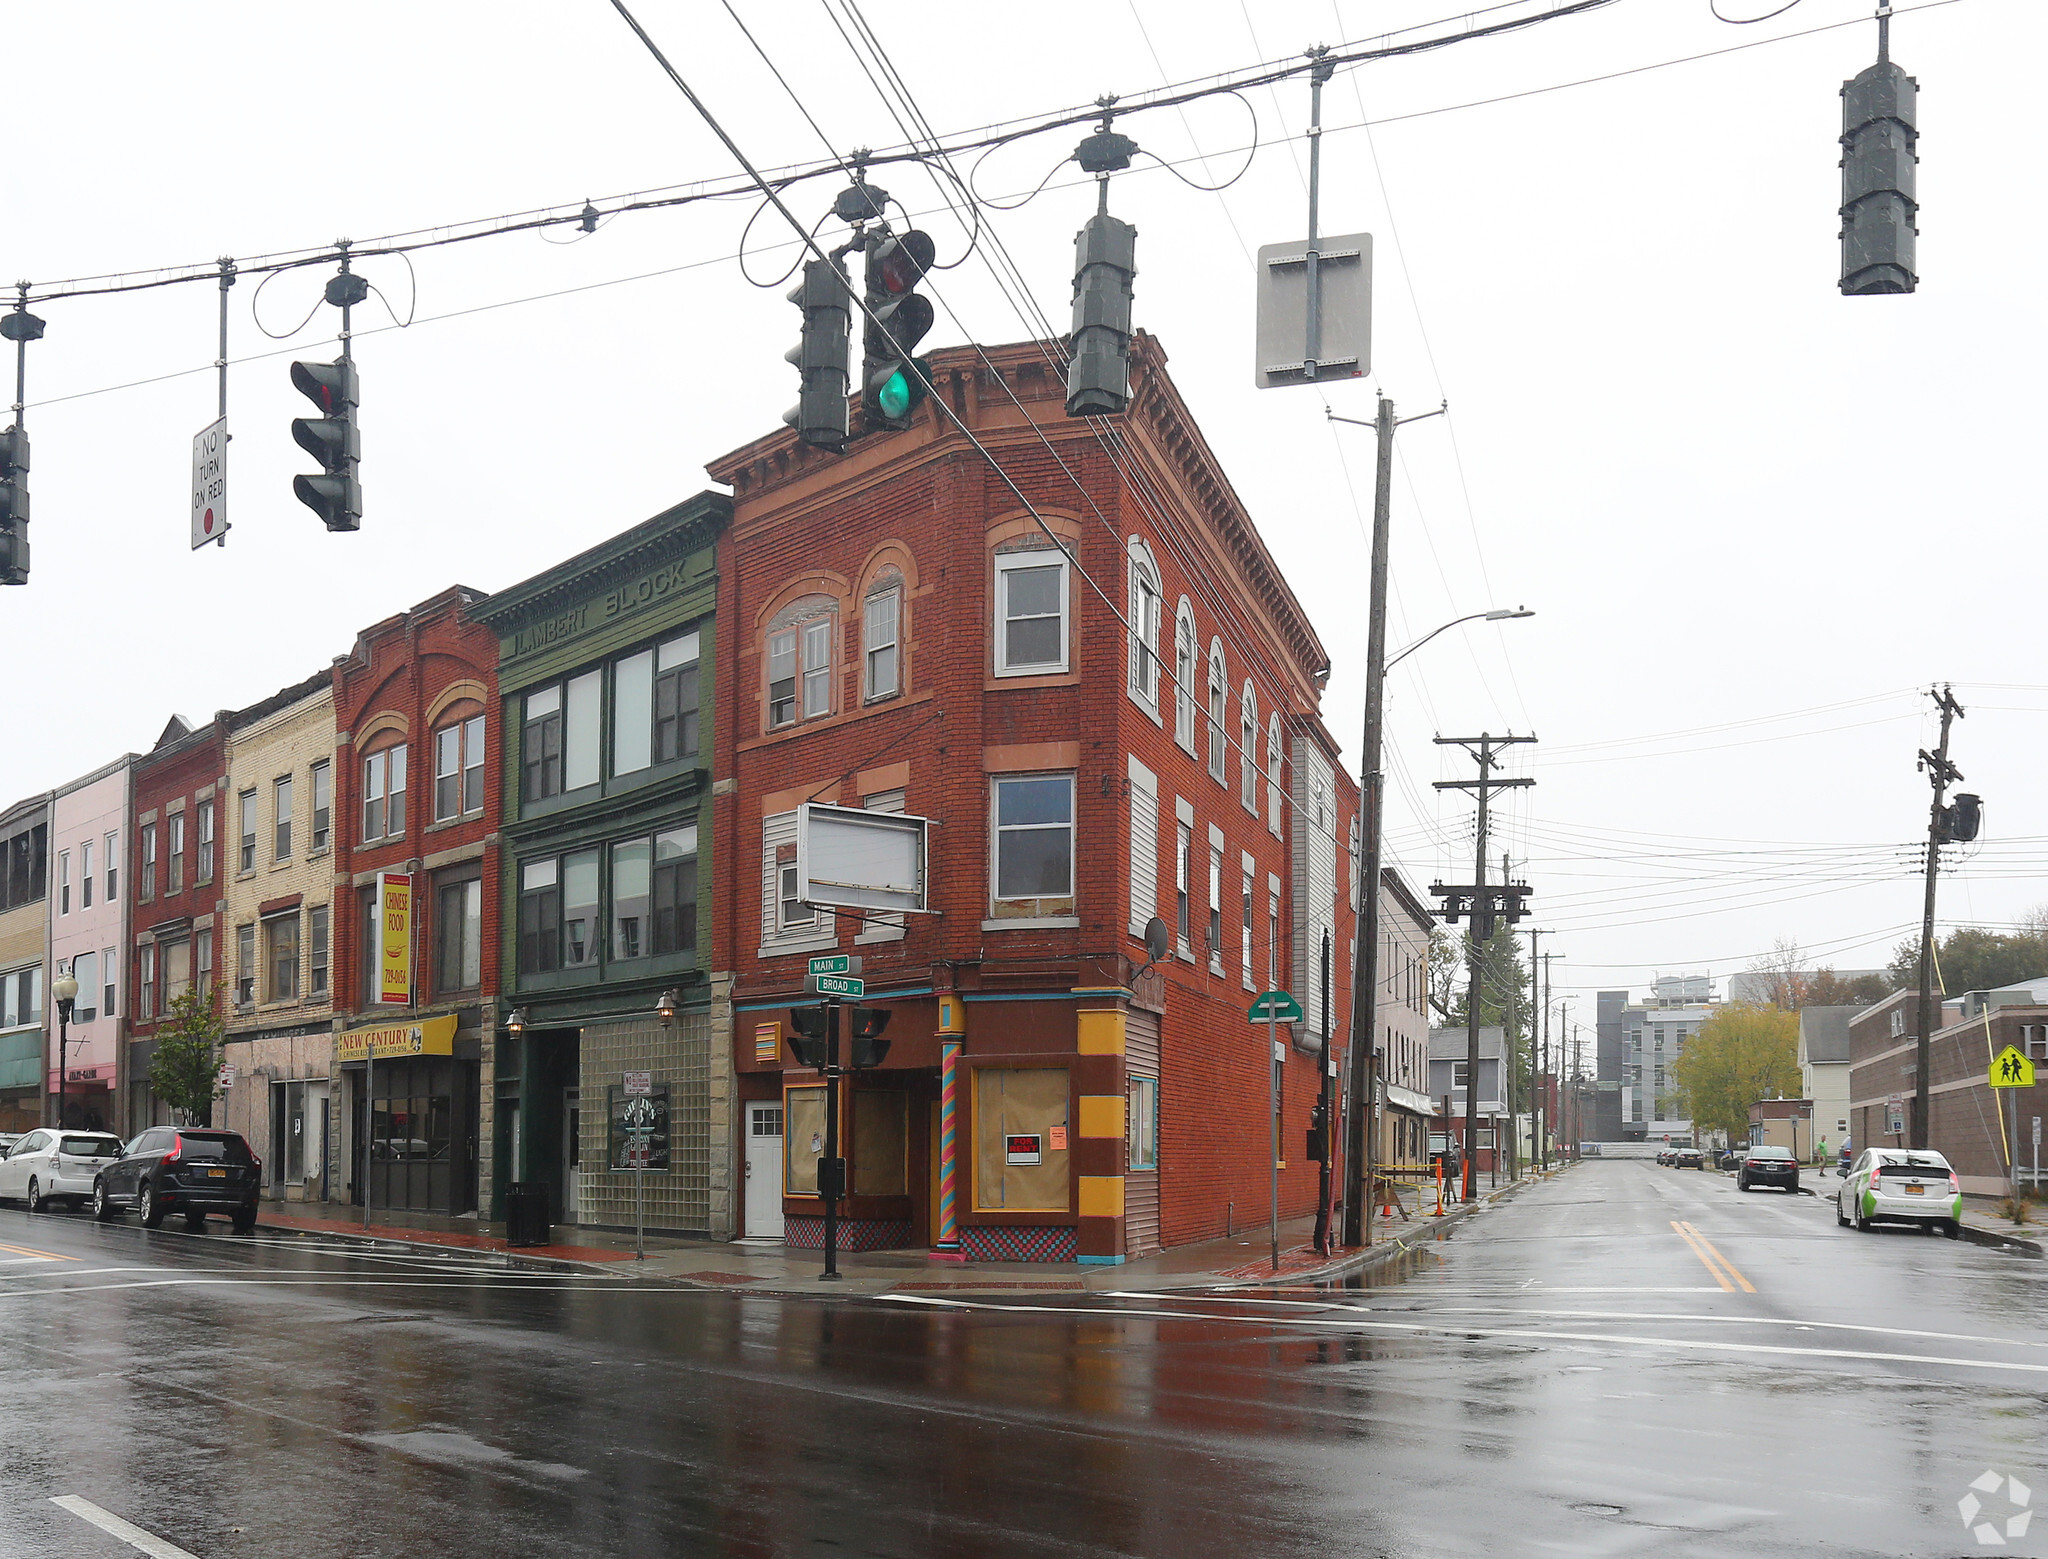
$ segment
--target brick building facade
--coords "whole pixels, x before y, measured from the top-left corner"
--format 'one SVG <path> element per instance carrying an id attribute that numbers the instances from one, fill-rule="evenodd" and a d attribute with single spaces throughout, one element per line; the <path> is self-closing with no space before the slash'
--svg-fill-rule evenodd
<path id="1" fill-rule="evenodd" d="M 851 1247 L 943 1243 L 972 1258 L 1113 1261 L 1259 1220 L 1268 1204 L 1268 1056 L 1245 1011 L 1257 990 L 1299 986 L 1310 1019 L 1283 1049 L 1282 1216 L 1311 1209 L 1317 1170 L 1297 1152 L 1318 1084 L 1325 1015 L 1319 976 L 1325 932 L 1333 949 L 1329 1020 L 1341 1042 L 1353 937 L 1348 829 L 1357 802 L 1316 711 L 1328 658 L 1168 377 L 1156 342 L 1134 342 L 1132 407 L 1115 419 L 1067 420 L 1057 368 L 1042 343 L 935 353 L 935 385 L 1029 497 L 1029 508 L 932 406 L 903 433 L 868 436 L 832 459 L 778 432 L 713 463 L 735 500 L 719 581 L 719 843 L 732 889 L 717 907 L 715 957 L 733 975 L 735 1046 L 748 1177 L 743 1233 L 816 1243 L 823 1088 L 783 1043 L 809 954 L 836 949 L 864 957 L 869 1003 L 892 1012 L 887 1062 L 846 1088 L 841 1125 L 851 1182 L 842 1231 Z M 931 818 L 928 915 L 855 917 L 795 898 L 798 806 L 809 801 Z M 1168 956 L 1139 979 L 1145 926 L 1156 915 L 1169 926 Z"/>
<path id="2" fill-rule="evenodd" d="M 501 933 L 498 844 L 504 775 L 497 697 L 498 636 L 467 617 L 483 594 L 457 586 L 365 629 L 333 669 L 334 726 L 333 993 L 337 1035 L 336 1152 L 351 1199 L 361 1204 L 366 1182 L 373 1207 L 461 1215 L 488 1205 L 493 1190 L 489 1157 Z M 408 966 L 385 1001 L 375 933 L 379 872 L 406 875 L 411 909 Z"/>
<path id="3" fill-rule="evenodd" d="M 149 752 L 137 759 L 134 769 L 136 820 L 128 865 L 132 946 L 130 961 L 128 1096 L 123 1131 L 130 1134 L 171 1120 L 169 1109 L 153 1096 L 148 1080 L 158 1024 L 175 998 L 194 985 L 215 991 L 222 980 L 221 949 L 230 944 L 222 933 L 226 899 L 221 870 L 220 839 L 227 780 L 225 733 L 229 716 L 225 711 L 196 729 L 174 716 Z"/>
<path id="4" fill-rule="evenodd" d="M 0 814 L 0 1132 L 22 1133 L 44 1123 L 44 1012 L 48 979 L 45 960 L 49 930 L 47 898 L 50 796 L 47 792 L 13 804 Z"/>
<path id="5" fill-rule="evenodd" d="M 331 673 L 324 670 L 226 718 L 221 817 L 222 936 L 219 957 L 227 1023 L 223 1058 L 234 1077 L 213 1112 L 214 1123 L 241 1132 L 264 1163 L 265 1195 L 291 1201 L 328 1201 L 338 1192 L 332 1133 L 334 1042 L 331 1023 L 335 816 L 333 802 L 335 735 Z"/>
<path id="6" fill-rule="evenodd" d="M 125 843 L 132 833 L 132 753 L 57 788 L 51 802 L 48 966 L 53 983 L 60 968 L 69 972 L 79 985 L 69 1025 L 63 1024 L 56 1001 L 44 1000 L 48 1039 L 46 1092 L 52 1121 L 95 1130 L 119 1130 L 125 1010 L 125 955 L 129 918 L 122 871 Z"/>

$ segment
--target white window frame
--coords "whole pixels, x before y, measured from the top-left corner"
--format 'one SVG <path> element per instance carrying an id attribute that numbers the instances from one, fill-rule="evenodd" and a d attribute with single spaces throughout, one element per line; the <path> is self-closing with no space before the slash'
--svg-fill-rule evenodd
<path id="1" fill-rule="evenodd" d="M 792 952 L 813 951 L 837 945 L 837 915 L 826 909 L 816 909 L 811 919 L 784 923 L 782 912 L 785 872 L 794 874 L 798 813 L 794 810 L 763 817 L 761 838 L 762 860 L 762 907 L 761 942 L 757 956 L 770 957 Z M 789 862 L 778 862 L 778 852 L 786 845 L 790 852 Z"/>
<path id="2" fill-rule="evenodd" d="M 1223 878 L 1224 838 L 1221 829 L 1212 823 L 1208 828 L 1209 856 L 1209 894 L 1207 932 L 1209 966 L 1211 974 L 1220 977 L 1223 973 L 1221 948 L 1222 926 L 1221 886 Z"/>
<path id="3" fill-rule="evenodd" d="M 1153 772 L 1133 755 L 1127 755 L 1127 786 L 1129 799 L 1130 889 L 1129 935 L 1142 939 L 1149 921 L 1158 914 L 1159 888 L 1159 816 L 1157 779 Z"/>
<path id="4" fill-rule="evenodd" d="M 834 661 L 839 612 L 835 603 L 774 627 L 767 636 L 764 657 L 764 730 L 775 731 L 789 729 L 806 722 L 829 717 L 834 712 L 836 679 Z M 778 641 L 786 641 L 791 687 L 788 718 L 775 719 L 774 672 Z"/>
<path id="5" fill-rule="evenodd" d="M 989 775 L 988 812 L 987 876 L 989 915 L 984 928 L 1003 929 L 1051 924 L 1065 926 L 1078 924 L 1078 785 L 1073 771 L 1034 771 Z M 1000 793 L 1005 784 L 1062 779 L 1067 785 L 1069 817 L 1065 825 L 1068 848 L 1068 893 L 1015 896 L 999 896 L 1001 834 L 1006 832 L 1049 831 L 1059 824 L 1000 824 Z M 996 905 L 1038 903 L 1042 912 L 1035 916 L 996 916 Z M 1071 907 L 1065 911 L 1044 909 L 1045 902 L 1064 899 Z"/>
<path id="6" fill-rule="evenodd" d="M 1255 944 L 1256 864 L 1249 852 L 1241 852 L 1242 884 L 1241 912 L 1242 985 L 1246 991 L 1255 991 Z"/>
<path id="7" fill-rule="evenodd" d="M 1157 721 L 1160 717 L 1161 671 L 1160 642 L 1163 595 L 1159 571 L 1146 542 L 1133 535 L 1127 545 L 1127 693 Z"/>
<path id="8" fill-rule="evenodd" d="M 1259 805 L 1259 769 L 1258 758 L 1260 725 L 1257 693 L 1254 684 L 1248 678 L 1243 685 L 1240 696 L 1240 763 L 1240 798 L 1246 810 L 1256 817 Z"/>
<path id="9" fill-rule="evenodd" d="M 878 702 L 899 697 L 903 690 L 902 620 L 904 593 L 900 579 L 869 589 L 862 602 L 862 669 L 864 702 Z M 887 654 L 888 676 L 886 686 L 877 673 L 880 657 Z M 877 611 L 886 603 L 886 612 Z"/>
<path id="10" fill-rule="evenodd" d="M 1180 801 L 1177 806 L 1175 849 L 1175 888 L 1176 892 L 1174 925 L 1176 953 L 1184 961 L 1192 962 L 1192 849 L 1193 837 L 1192 808 Z"/>
<path id="11" fill-rule="evenodd" d="M 1199 639 L 1192 608 L 1187 597 L 1181 596 L 1176 610 L 1175 713 L 1175 740 L 1180 747 L 1192 756 L 1196 754 L 1196 729 L 1199 706 L 1196 690 L 1199 674 Z"/>
<path id="12" fill-rule="evenodd" d="M 1267 784 L 1268 830 L 1276 837 L 1283 837 L 1283 750 L 1280 714 L 1276 708 L 1269 717 L 1266 755 L 1267 769 Z"/>
<path id="13" fill-rule="evenodd" d="M 1060 675 L 1069 672 L 1071 661 L 1071 568 L 1064 550 L 1042 548 L 995 554 L 994 626 L 993 631 L 993 675 L 1003 677 Z M 1059 571 L 1059 654 L 1056 661 L 1010 665 L 1007 658 L 1008 578 L 1016 570 L 1056 566 Z"/>
<path id="14" fill-rule="evenodd" d="M 1207 708 L 1209 726 L 1208 771 L 1218 783 L 1226 783 L 1228 735 L 1227 724 L 1228 684 L 1226 660 L 1220 638 L 1215 638 L 1209 649 Z"/>

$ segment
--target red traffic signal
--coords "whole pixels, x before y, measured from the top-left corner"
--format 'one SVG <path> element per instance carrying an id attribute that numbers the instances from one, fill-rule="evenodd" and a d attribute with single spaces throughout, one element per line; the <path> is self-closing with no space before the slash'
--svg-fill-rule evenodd
<path id="1" fill-rule="evenodd" d="M 935 255 L 935 243 L 923 230 L 911 230 L 901 235 L 884 238 L 872 257 L 871 280 L 887 293 L 897 296 L 910 292 L 931 268 Z"/>

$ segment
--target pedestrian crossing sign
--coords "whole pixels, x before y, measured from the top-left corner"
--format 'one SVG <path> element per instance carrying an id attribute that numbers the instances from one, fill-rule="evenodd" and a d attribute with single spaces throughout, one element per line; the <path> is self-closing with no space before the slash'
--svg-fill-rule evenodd
<path id="1" fill-rule="evenodd" d="M 1996 1088 L 2033 1087 L 2035 1082 L 2035 1063 L 2016 1047 L 2009 1045 L 1990 1063 L 1989 1086 Z"/>

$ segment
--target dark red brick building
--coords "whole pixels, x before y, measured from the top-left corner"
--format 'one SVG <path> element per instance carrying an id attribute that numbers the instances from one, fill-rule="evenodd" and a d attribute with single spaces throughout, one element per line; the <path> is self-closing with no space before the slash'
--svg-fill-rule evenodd
<path id="1" fill-rule="evenodd" d="M 498 1026 L 499 868 L 497 839 L 503 786 L 496 678 L 499 638 L 464 615 L 484 595 L 458 585 L 362 631 L 352 652 L 334 665 L 335 791 L 334 1003 L 342 1153 L 350 1199 L 363 1200 L 365 1139 L 370 1145 L 369 1184 L 374 1207 L 462 1214 L 488 1204 L 490 1164 L 480 1145 L 490 1140 L 491 1038 Z M 412 906 L 410 1000 L 380 1003 L 373 926 L 379 872 L 409 874 Z"/>
<path id="2" fill-rule="evenodd" d="M 1245 1017 L 1256 991 L 1294 989 L 1308 1014 L 1282 1046 L 1282 1216 L 1312 1209 L 1317 1169 L 1301 1155 L 1327 1025 L 1349 1012 L 1355 795 L 1317 712 L 1328 657 L 1171 381 L 1156 342 L 1134 341 L 1131 408 L 1115 418 L 1067 419 L 1057 361 L 1043 342 L 935 353 L 935 386 L 1029 498 L 1029 507 L 930 404 L 906 432 L 870 434 L 831 458 L 778 431 L 711 466 L 735 494 L 720 558 L 716 824 L 728 888 L 715 907 L 714 962 L 732 973 L 740 1145 L 748 1164 L 741 1234 L 816 1244 L 823 1089 L 783 1043 L 811 954 L 860 954 L 870 1003 L 892 1011 L 887 1062 L 847 1088 L 840 1122 L 851 1182 L 844 1237 L 854 1247 L 936 1244 L 973 1258 L 1107 1261 L 1261 1222 L 1269 1206 L 1268 1036 Z M 806 801 L 930 818 L 929 913 L 857 917 L 799 901 L 797 810 Z M 1169 954 L 1141 978 L 1144 928 L 1157 915 L 1170 927 Z"/>
<path id="3" fill-rule="evenodd" d="M 129 958 L 127 1100 L 119 1129 L 130 1133 L 171 1119 L 168 1111 L 152 1094 L 147 1083 L 157 1027 L 173 999 L 191 986 L 216 990 L 224 978 L 222 959 L 225 896 L 220 839 L 227 818 L 225 733 L 227 712 L 196 728 L 173 716 L 151 751 L 137 759 L 133 768 L 135 826 L 131 833 L 128 878 L 133 949 Z"/>

